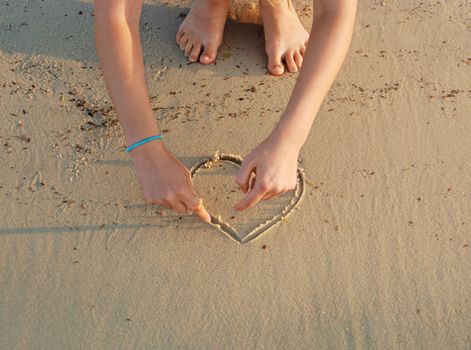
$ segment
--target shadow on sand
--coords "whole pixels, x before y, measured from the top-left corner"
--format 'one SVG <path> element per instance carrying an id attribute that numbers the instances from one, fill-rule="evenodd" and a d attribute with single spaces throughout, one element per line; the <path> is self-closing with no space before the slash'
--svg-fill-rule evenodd
<path id="1" fill-rule="evenodd" d="M 95 50 L 93 4 L 74 0 L 60 3 L 50 0 L 45 0 L 40 2 L 20 2 L 0 1 L 0 27 L 2 31 L 0 38 L 0 48 L 7 53 L 31 56 L 39 55 L 54 59 L 77 61 L 96 66 L 98 62 Z M 228 22 L 226 26 L 224 39 L 217 62 L 207 66 L 200 64 L 188 64 L 188 62 L 175 42 L 176 33 L 184 14 L 188 12 L 188 8 L 183 8 L 153 4 L 143 4 L 140 28 L 143 51 L 147 69 L 172 68 L 180 68 L 192 71 L 207 69 L 220 76 L 240 76 L 248 73 L 244 68 L 250 67 L 250 74 L 261 75 L 266 74 L 266 59 L 263 48 L 264 46 L 263 31 L 261 26 Z"/>

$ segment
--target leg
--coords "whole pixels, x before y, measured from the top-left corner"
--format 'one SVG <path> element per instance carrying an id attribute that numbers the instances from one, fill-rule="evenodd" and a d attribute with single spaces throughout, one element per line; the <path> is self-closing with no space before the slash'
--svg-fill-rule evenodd
<path id="1" fill-rule="evenodd" d="M 284 71 L 283 61 L 285 61 L 289 72 L 293 73 L 298 71 L 302 64 L 304 52 L 309 35 L 302 25 L 295 11 L 291 0 L 259 0 L 260 4 L 261 15 L 264 27 L 266 45 L 265 49 L 268 56 L 268 69 L 272 75 L 281 75 Z"/>
<path id="2" fill-rule="evenodd" d="M 195 0 L 188 15 L 180 26 L 176 38 L 176 40 L 182 50 L 192 63 L 198 61 L 204 64 L 212 63 L 216 58 L 218 49 L 222 42 L 223 33 L 229 7 L 229 0 Z"/>

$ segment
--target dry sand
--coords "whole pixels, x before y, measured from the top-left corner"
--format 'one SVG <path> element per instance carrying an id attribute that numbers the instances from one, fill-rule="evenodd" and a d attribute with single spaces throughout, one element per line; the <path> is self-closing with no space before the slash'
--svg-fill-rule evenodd
<path id="1" fill-rule="evenodd" d="M 254 241 L 241 245 L 193 217 L 182 217 L 143 203 L 129 158 L 122 152 L 123 140 L 109 102 L 94 49 L 91 3 L 76 1 L 0 1 L 0 98 L 2 121 L 0 125 L 0 349 L 471 349 L 471 231 L 470 6 L 469 1 L 360 1 L 355 34 L 348 58 L 320 111 L 300 157 L 309 185 L 300 207 L 289 219 Z M 216 66 L 189 65 L 174 42 L 181 10 L 168 3 L 145 3 L 142 21 L 142 34 L 150 92 L 156 117 L 166 134 L 166 144 L 188 166 L 216 150 L 245 155 L 269 133 L 281 114 L 297 76 L 267 76 L 261 27 L 229 24 Z M 210 206 L 228 206 L 225 188 L 203 200 Z M 263 207 L 252 210 L 253 218 L 260 218 Z"/>

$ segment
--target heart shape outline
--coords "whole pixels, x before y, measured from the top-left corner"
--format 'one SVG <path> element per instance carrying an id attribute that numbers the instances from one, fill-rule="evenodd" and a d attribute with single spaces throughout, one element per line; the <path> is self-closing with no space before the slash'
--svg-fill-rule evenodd
<path id="1" fill-rule="evenodd" d="M 279 223 L 295 210 L 303 197 L 306 185 L 305 176 L 303 169 L 298 167 L 297 172 L 297 183 L 295 188 L 293 197 L 289 203 L 283 208 L 281 212 L 277 214 L 272 218 L 257 226 L 245 235 L 242 235 L 236 230 L 213 214 L 209 213 L 211 220 L 210 225 L 215 227 L 234 240 L 241 244 L 243 244 L 253 240 L 261 235 Z M 193 179 L 195 175 L 200 168 L 210 168 L 212 164 L 222 160 L 233 164 L 240 168 L 243 158 L 237 155 L 220 153 L 217 151 L 211 156 L 205 157 L 196 162 L 190 169 L 191 178 Z"/>

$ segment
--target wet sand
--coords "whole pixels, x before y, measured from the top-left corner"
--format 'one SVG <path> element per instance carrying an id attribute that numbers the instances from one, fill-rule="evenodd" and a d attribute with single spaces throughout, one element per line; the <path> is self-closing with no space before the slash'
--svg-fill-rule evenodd
<path id="1" fill-rule="evenodd" d="M 0 0 L 1 115 L 0 134 L 0 349 L 353 349 L 471 349 L 471 170 L 470 27 L 468 2 L 360 1 L 353 42 L 346 62 L 323 104 L 300 156 L 308 185 L 298 210 L 270 231 L 242 245 L 193 217 L 181 216 L 143 202 L 131 163 L 123 149 L 124 142 L 106 91 L 95 52 L 91 2 L 75 1 L 16 2 Z M 256 25 L 228 23 L 217 65 L 188 64 L 173 40 L 184 10 L 171 2 L 145 2 L 141 28 L 149 88 L 156 119 L 164 132 L 167 145 L 188 167 L 217 150 L 226 153 L 245 155 L 269 133 L 282 113 L 297 75 L 267 76 L 262 29 Z M 201 197 L 214 210 L 223 212 L 241 195 L 231 192 L 229 184 L 234 171 L 219 174 L 221 190 L 202 190 Z M 268 203 L 243 214 L 254 221 L 280 209 Z M 308 2 L 302 20 L 310 25 Z"/>

